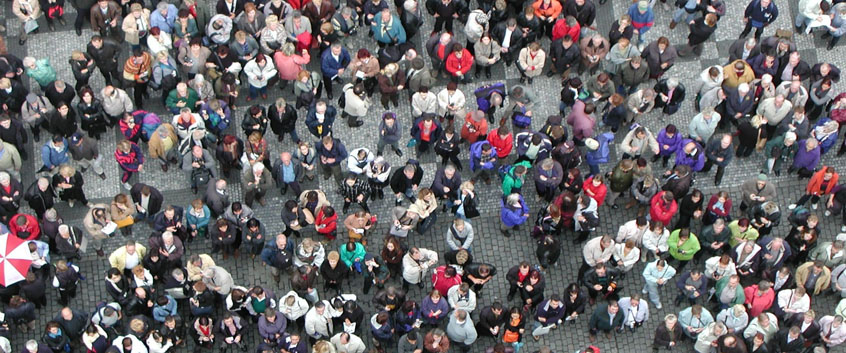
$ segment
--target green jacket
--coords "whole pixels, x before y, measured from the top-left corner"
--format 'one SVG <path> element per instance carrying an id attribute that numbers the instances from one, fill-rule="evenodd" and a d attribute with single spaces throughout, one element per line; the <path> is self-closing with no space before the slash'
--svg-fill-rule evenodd
<path id="1" fill-rule="evenodd" d="M 729 240 L 729 245 L 733 248 L 737 246 L 741 242 L 738 239 L 746 241 L 749 240 L 756 241 L 759 235 L 757 229 L 756 229 L 750 225 L 745 232 L 741 232 L 739 226 L 739 220 L 734 220 L 736 221 L 731 222 L 728 227 L 732 234 Z"/>
<path id="2" fill-rule="evenodd" d="M 621 167 L 622 161 L 615 166 L 610 175 L 608 185 L 610 191 L 618 193 L 628 191 L 633 183 L 634 167 L 627 171 L 623 171 Z"/>
<path id="3" fill-rule="evenodd" d="M 341 245 L 339 250 L 340 258 L 349 268 L 355 263 L 356 258 L 359 258 L 361 263 L 363 264 L 366 253 L 364 246 L 360 243 L 355 243 L 355 249 L 351 252 L 347 250 L 347 245 L 345 244 Z"/>
<path id="4" fill-rule="evenodd" d="M 690 261 L 700 249 L 700 245 L 697 236 L 691 232 L 687 241 L 678 247 L 679 235 L 681 229 L 677 229 L 671 233 L 667 241 L 668 242 L 669 252 L 672 257 L 680 261 Z"/>
<path id="5" fill-rule="evenodd" d="M 41 86 L 46 86 L 57 79 L 56 71 L 52 67 L 48 59 L 40 59 L 36 61 L 35 68 L 26 68 L 26 74 L 34 80 Z"/>
<path id="6" fill-rule="evenodd" d="M 799 145 L 795 142 L 789 147 L 784 146 L 784 134 L 781 134 L 770 139 L 765 145 L 764 151 L 766 157 L 764 162 L 765 171 L 767 168 L 766 159 L 774 158 L 774 148 L 779 146 L 780 150 L 780 157 L 775 159 L 778 161 L 792 161 L 794 156 L 796 153 Z"/>
<path id="7" fill-rule="evenodd" d="M 527 170 L 531 168 L 531 163 L 528 161 L 523 161 L 514 165 L 513 165 L 506 175 L 504 176 L 502 185 L 503 195 L 507 196 L 511 194 L 513 189 L 521 189 L 524 182 L 525 174 L 523 179 L 515 177 L 515 168 L 521 165 L 527 168 Z"/>
<path id="8" fill-rule="evenodd" d="M 179 95 L 176 88 L 170 91 L 166 100 L 166 107 L 173 109 L 182 109 L 176 105 L 180 101 L 187 103 L 182 107 L 187 107 L 193 112 L 197 112 L 196 102 L 199 101 L 199 97 L 197 93 L 194 89 L 189 87 L 187 97 L 179 97 Z"/>
<path id="9" fill-rule="evenodd" d="M 738 284 L 735 289 L 735 296 L 733 300 L 727 305 L 732 306 L 738 304 L 745 304 L 745 296 L 742 285 Z M 714 294 L 717 300 L 719 300 L 719 296 L 722 291 L 727 285 L 730 279 L 730 276 L 724 276 L 716 282 L 715 287 L 715 292 Z"/>

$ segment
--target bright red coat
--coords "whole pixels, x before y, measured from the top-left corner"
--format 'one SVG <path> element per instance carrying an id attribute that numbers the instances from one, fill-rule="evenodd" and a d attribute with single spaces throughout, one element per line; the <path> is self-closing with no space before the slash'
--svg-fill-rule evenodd
<path id="1" fill-rule="evenodd" d="M 431 277 L 434 289 L 439 291 L 439 292 L 443 298 L 447 297 L 448 290 L 452 287 L 456 285 L 460 285 L 462 281 L 461 275 L 457 274 L 451 278 L 447 278 L 445 274 L 446 265 L 443 265 L 436 268 Z"/>
<path id="2" fill-rule="evenodd" d="M 315 219 L 315 226 L 325 225 L 325 227 L 317 230 L 318 233 L 325 235 L 333 234 L 337 228 L 337 224 L 338 214 L 336 213 L 330 217 L 326 217 L 324 213 L 325 207 L 321 207 Z"/>
<path id="3" fill-rule="evenodd" d="M 580 34 L 580 26 L 577 21 L 572 27 L 568 26 L 565 18 L 561 18 L 556 21 L 553 27 L 552 32 L 552 42 L 562 38 L 566 35 L 570 35 L 574 43 L 578 43 Z"/>
<path id="4" fill-rule="evenodd" d="M 772 288 L 769 289 L 760 296 L 757 295 L 758 289 L 758 285 L 756 284 L 745 288 L 744 290 L 744 294 L 746 298 L 745 303 L 749 308 L 749 317 L 756 317 L 761 313 L 767 310 L 772 306 L 775 297 L 775 293 Z"/>
<path id="5" fill-rule="evenodd" d="M 822 168 L 821 170 L 816 172 L 812 177 L 808 183 L 806 187 L 806 193 L 814 195 L 825 195 L 829 194 L 838 181 L 839 177 L 838 173 L 833 173 L 832 177 L 826 186 L 826 188 L 822 194 L 820 192 L 820 188 L 823 182 L 826 168 Z"/>
<path id="6" fill-rule="evenodd" d="M 653 221 L 661 221 L 664 225 L 669 225 L 671 220 L 677 211 L 678 207 L 677 202 L 673 199 L 669 204 L 662 199 L 665 191 L 661 191 L 653 196 L 650 203 L 650 215 Z"/>
<path id="7" fill-rule="evenodd" d="M 509 132 L 505 137 L 501 139 L 496 129 L 490 132 L 487 137 L 487 141 L 494 147 L 496 148 L 497 153 L 497 157 L 500 159 L 507 157 L 511 152 L 513 148 L 513 134 Z"/>
<path id="8" fill-rule="evenodd" d="M 9 230 L 11 234 L 25 240 L 37 240 L 40 235 L 40 227 L 37 220 L 34 216 L 26 214 L 16 214 L 10 219 L 9 226 Z M 17 224 L 17 220 L 22 217 L 27 221 L 24 226 L 20 226 Z M 25 233 L 28 232 L 28 236 L 21 233 Z"/>
<path id="9" fill-rule="evenodd" d="M 473 56 L 467 49 L 463 49 L 460 60 L 454 51 L 448 56 L 445 65 L 447 70 L 450 74 L 454 76 L 458 76 L 458 71 L 460 70 L 462 75 L 466 75 L 472 67 L 474 60 Z"/>
<path id="10" fill-rule="evenodd" d="M 583 189 L 586 194 L 592 197 L 597 203 L 597 207 L 600 207 L 603 203 L 605 199 L 607 192 L 607 187 L 604 182 L 598 186 L 594 186 L 592 182 L 594 177 L 590 177 L 584 181 L 583 185 Z M 591 196 L 591 192 L 593 195 Z"/>

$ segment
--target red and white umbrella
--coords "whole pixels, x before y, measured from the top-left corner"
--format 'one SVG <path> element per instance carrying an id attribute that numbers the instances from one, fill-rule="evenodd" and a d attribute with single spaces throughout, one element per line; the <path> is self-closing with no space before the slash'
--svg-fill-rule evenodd
<path id="1" fill-rule="evenodd" d="M 0 234 L 0 285 L 7 286 L 18 282 L 24 280 L 32 262 L 32 258 L 26 241 L 16 236 L 12 236 L 10 233 Z"/>

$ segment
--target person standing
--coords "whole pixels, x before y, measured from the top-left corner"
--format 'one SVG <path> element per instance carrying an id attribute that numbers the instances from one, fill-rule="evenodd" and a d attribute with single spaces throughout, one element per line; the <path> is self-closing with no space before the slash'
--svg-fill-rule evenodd
<path id="1" fill-rule="evenodd" d="M 768 26 L 776 20 L 779 14 L 778 7 L 770 0 L 752 0 L 747 6 L 744 12 L 743 22 L 745 23 L 745 27 L 738 38 L 744 38 L 751 32 L 752 28 L 755 28 L 755 32 L 754 36 L 756 40 L 760 40 L 764 28 Z"/>

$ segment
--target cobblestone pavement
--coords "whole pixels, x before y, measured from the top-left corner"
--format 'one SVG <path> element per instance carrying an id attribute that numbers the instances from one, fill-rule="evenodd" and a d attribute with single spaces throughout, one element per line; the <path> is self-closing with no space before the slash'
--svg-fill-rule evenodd
<path id="1" fill-rule="evenodd" d="M 498 230 L 499 199 L 501 192 L 498 187 L 479 185 L 481 217 L 473 221 L 477 237 L 473 247 L 474 257 L 494 264 L 499 270 L 498 278 L 488 285 L 484 295 L 479 301 L 479 308 L 504 298 L 508 290 L 504 272 L 521 260 L 534 261 L 534 245 L 528 236 L 528 226 L 511 238 L 504 238 Z M 51 33 L 43 22 L 41 32 L 30 37 L 25 47 L 18 46 L 16 37 L 6 39 L 10 51 L 20 57 L 50 58 L 61 79 L 74 82 L 67 61 L 72 50 L 81 50 L 92 33 L 86 24 L 82 37 L 75 36 L 71 24 L 75 14 L 71 6 L 66 6 L 68 24 Z M 665 76 L 679 78 L 691 92 L 696 76 L 707 66 L 727 63 L 727 49 L 742 29 L 740 15 L 746 5 L 746 1 L 727 1 L 728 10 L 711 41 L 707 42 L 701 58 L 680 60 Z M 652 334 L 664 315 L 681 309 L 668 304 L 661 310 L 651 309 L 651 320 L 635 334 L 620 334 L 609 340 L 601 337 L 596 345 L 604 352 L 641 352 L 651 346 Z M 728 168 L 721 188 L 713 187 L 713 175 L 697 175 L 697 185 L 707 197 L 719 190 L 729 191 L 734 200 L 740 200 L 739 185 L 756 175 L 762 162 L 760 155 L 735 161 Z M 214 260 L 232 272 L 238 286 L 263 285 L 273 289 L 278 295 L 288 291 L 287 279 L 277 285 L 270 279 L 269 272 L 258 259 L 252 260 L 245 256 L 225 261 L 218 254 Z M 149 165 L 137 180 L 158 187 L 166 196 L 166 203 L 185 207 L 195 197 L 186 186 L 187 177 L 176 169 L 165 173 Z M 78 264 L 87 278 L 72 306 L 87 312 L 100 300 L 105 298 L 103 277 L 108 267 L 106 259 L 90 255 Z M 106 157 L 106 180 L 102 181 L 90 173 L 86 174 L 86 191 L 90 199 L 105 202 L 121 190 L 118 165 L 109 157 L 114 150 L 117 134 L 106 136 L 98 145 Z M 540 345 L 548 345 L 556 352 L 572 352 L 588 344 L 587 318 L 583 317 L 536 342 L 527 336 L 524 350 L 534 353 Z M 564 253 L 558 266 L 547 271 L 547 294 L 562 293 L 565 286 L 574 281 L 581 259 L 581 248 L 564 239 Z M 362 127 L 351 129 L 340 122 L 334 127 L 349 151 L 360 146 L 375 149 L 376 140 L 373 135 L 383 110 L 375 103 Z M 540 76 L 531 87 L 540 101 L 534 106 L 534 128 L 540 128 L 546 116 L 557 113 L 559 84 L 557 80 Z M 831 51 L 824 50 L 825 42 L 806 35 L 796 37 L 796 43 L 804 60 L 812 64 L 825 61 L 845 66 L 841 58 L 846 54 L 846 47 L 840 45 Z M 435 227 L 426 235 L 409 237 L 408 244 L 443 251 L 447 249 L 443 236 L 451 217 L 442 213 Z M 670 121 L 684 130 L 695 113 L 690 102 L 693 94 L 689 93 L 688 99 L 677 114 L 663 119 L 655 113 L 641 122 L 655 132 Z M 278 208 L 287 198 L 275 192 L 269 198 L 268 207 L 257 207 L 256 214 L 272 234 L 283 230 Z M 678 46 L 686 42 L 687 29 L 683 25 L 673 31 L 667 30 L 671 12 L 656 8 L 655 26 L 648 38 L 664 35 Z M 778 185 L 778 200 L 782 208 L 801 197 L 806 183 L 785 175 L 770 178 Z M 634 217 L 635 210 L 613 210 L 605 205 L 600 211 L 601 223 L 595 234 L 615 234 L 618 226 Z M 600 33 L 607 34 L 613 20 L 627 10 L 630 0 L 611 0 L 602 6 L 598 5 L 597 27 Z M 790 28 L 797 9 L 796 1 L 775 0 L 782 15 L 765 32 L 765 36 L 773 35 L 776 28 Z M 516 68 L 494 67 L 494 80 L 476 81 L 461 88 L 471 98 L 473 88 L 489 82 L 504 81 L 509 85 L 516 84 L 520 78 Z M 624 282 L 623 295 L 636 294 L 642 287 L 642 264 L 638 264 Z M 85 207 L 70 208 L 63 203 L 56 207 L 67 223 L 81 226 Z M 49 307 L 40 311 L 38 323 L 40 328 L 58 312 L 57 294 L 51 290 Z M 432 155 L 417 156 L 426 172 L 422 186 L 430 183 L 438 164 Z M 819 313 L 831 313 L 838 300 L 833 296 L 814 298 L 812 307 Z M 335 206 L 342 202 L 331 182 L 320 180 L 303 188 L 322 188 Z M 11 13 L 8 1 L 0 10 L 9 33 L 16 35 L 21 24 Z M 836 219 L 823 218 L 821 241 L 832 240 L 837 233 L 839 225 Z M 27 162 L 23 172 L 25 186 L 33 181 L 33 173 L 40 165 L 38 153 Z M 373 201 L 371 206 L 381 219 L 388 219 L 392 201 Z M 13 333 L 13 344 L 16 352 L 28 338 L 39 338 L 39 334 Z M 211 246 L 201 241 L 190 244 L 186 255 L 209 252 Z M 366 47 L 376 49 L 364 33 L 351 41 L 351 48 Z M 240 101 L 232 125 L 239 135 L 244 134 L 237 128 L 248 104 Z M 293 149 L 289 138 L 282 143 L 271 142 L 272 155 Z M 260 102 L 266 106 L 283 94 L 293 103 L 291 92 L 272 89 L 270 98 Z M 404 103 L 397 112 L 406 128 L 410 125 L 410 108 Z M 138 225 L 132 236 L 145 243 L 150 230 L 144 225 Z M 842 159 L 835 160 L 834 152 L 823 156 L 823 164 L 843 167 Z M 145 108 L 162 114 L 155 92 Z M 490 339 L 480 339 L 472 351 L 479 352 L 495 343 Z M 96 75 L 90 83 L 97 93 L 104 85 L 101 75 Z M 125 240 L 117 237 L 106 242 L 106 249 L 115 249 Z M 310 136 L 302 122 L 306 113 L 300 111 L 299 136 Z M 369 296 L 364 296 L 361 301 L 369 316 L 373 311 Z M 390 153 L 387 158 L 395 167 L 405 161 Z M 541 206 L 531 197 L 527 197 L 533 215 Z M 414 287 L 408 297 L 420 300 L 424 293 Z M 788 229 L 786 219 L 774 234 L 785 235 Z M 239 195 L 239 181 L 232 179 L 232 194 Z M 430 19 L 419 32 L 424 35 L 432 30 Z M 387 225 L 381 221 L 374 234 L 384 234 Z M 692 345 L 688 342 L 681 345 L 681 351 L 692 352 Z M 433 90 L 440 91 L 447 83 L 441 79 Z M 369 251 L 378 251 L 378 241 L 371 241 Z M 341 241 L 334 241 L 328 248 L 336 250 Z M 351 287 L 360 288 L 362 280 L 356 279 Z M 310 68 L 317 69 L 316 54 Z M 457 33 L 459 43 L 464 43 L 463 34 Z M 663 172 L 659 166 L 653 166 L 656 174 Z M 671 295 L 671 289 L 664 289 L 664 297 Z M 468 156 L 464 151 L 461 156 L 465 164 Z M 617 143 L 623 138 L 622 132 L 617 135 Z M 530 181 L 525 190 L 534 190 Z M 476 107 L 468 98 L 468 108 Z M 470 178 L 466 167 L 463 178 Z M 38 147 L 30 144 L 30 153 Z M 124 51 L 120 63 L 128 55 Z M 548 48 L 548 39 L 542 46 Z"/>

